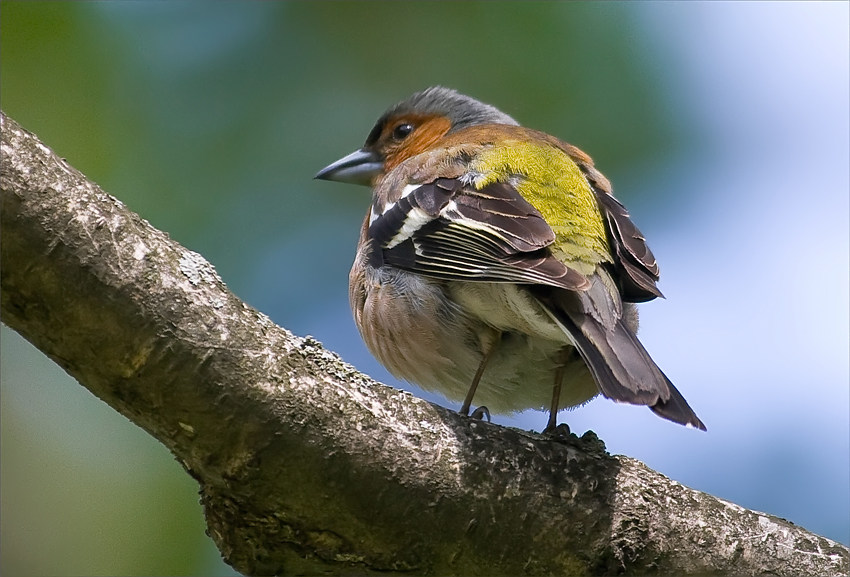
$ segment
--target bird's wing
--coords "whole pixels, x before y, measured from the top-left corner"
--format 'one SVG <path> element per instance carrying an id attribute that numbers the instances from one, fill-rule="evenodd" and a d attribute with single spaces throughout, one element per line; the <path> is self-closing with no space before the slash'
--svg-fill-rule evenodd
<path id="1" fill-rule="evenodd" d="M 597 198 L 606 220 L 612 251 L 621 285 L 621 292 L 626 302 L 643 302 L 663 296 L 656 284 L 659 278 L 659 269 L 655 258 L 639 229 L 633 224 L 625 207 L 613 196 L 604 192 L 597 191 Z"/>
<path id="2" fill-rule="evenodd" d="M 659 279 L 659 268 L 653 254 L 649 248 L 643 235 L 631 220 L 628 211 L 611 193 L 611 184 L 592 165 L 586 155 L 576 157 L 571 146 L 567 151 L 577 163 L 594 191 L 600 210 L 604 216 L 616 272 L 615 276 L 619 282 L 623 300 L 627 302 L 644 302 L 663 296 L 656 284 Z"/>
<path id="3" fill-rule="evenodd" d="M 555 239 L 554 233 L 541 214 L 508 183 L 493 183 L 478 190 L 453 178 L 441 178 L 429 183 L 407 187 L 399 200 L 384 207 L 380 215 L 373 211 L 368 235 L 376 250 L 380 251 L 385 263 L 420 274 L 448 280 L 507 282 L 541 284 L 574 290 L 584 290 L 590 285 L 585 277 L 553 257 L 548 247 Z"/>

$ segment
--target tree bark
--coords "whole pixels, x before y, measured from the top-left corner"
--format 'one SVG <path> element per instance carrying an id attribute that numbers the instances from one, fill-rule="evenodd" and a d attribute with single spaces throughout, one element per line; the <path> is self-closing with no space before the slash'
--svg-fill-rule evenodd
<path id="1" fill-rule="evenodd" d="M 167 446 L 199 485 L 209 532 L 228 563 L 245 574 L 339 574 L 406 573 L 440 575 L 627 574 L 847 575 L 849 549 L 778 518 L 742 508 L 670 480 L 631 458 L 609 455 L 593 433 L 556 439 L 474 420 L 370 380 L 313 340 L 292 335 L 230 293 L 208 261 L 179 245 L 84 177 L 12 120 L 2 114 L 2 212 L 0 302 L 2 321 L 24 336 L 93 393 Z"/>

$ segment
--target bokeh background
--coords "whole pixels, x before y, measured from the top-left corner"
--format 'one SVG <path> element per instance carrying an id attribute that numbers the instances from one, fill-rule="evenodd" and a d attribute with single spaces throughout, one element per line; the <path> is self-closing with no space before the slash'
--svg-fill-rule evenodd
<path id="1" fill-rule="evenodd" d="M 1 3 L 0 102 L 4 111 L 140 215 L 213 263 L 233 292 L 299 335 L 311 334 L 355 366 L 386 383 L 421 392 L 390 377 L 362 347 L 347 306 L 347 274 L 368 196 L 367 189 L 310 180 L 317 170 L 359 146 L 384 108 L 426 85 L 444 84 L 498 106 L 526 125 L 550 132 L 587 150 L 624 200 L 661 263 L 664 299 L 642 307 L 642 341 L 708 425 L 708 434 L 685 429 L 657 418 L 645 409 L 598 400 L 563 416 L 576 432 L 595 430 L 611 451 L 635 457 L 682 483 L 750 508 L 772 513 L 845 544 L 850 543 L 850 437 L 848 387 L 848 157 L 848 3 L 234 3 Z M 204 529 L 195 483 L 163 448 L 72 380 L 5 325 L 2 330 L 0 571 L 4 575 L 230 575 Z M 495 421 L 528 429 L 542 429 L 546 415 L 531 412 Z"/>

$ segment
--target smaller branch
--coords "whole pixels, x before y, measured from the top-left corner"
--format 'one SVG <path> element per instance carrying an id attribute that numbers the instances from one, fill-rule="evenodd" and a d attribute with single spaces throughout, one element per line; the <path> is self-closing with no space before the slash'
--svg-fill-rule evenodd
<path id="1" fill-rule="evenodd" d="M 609 456 L 593 434 L 555 439 L 462 418 L 450 411 L 372 381 L 311 340 L 294 336 L 230 294 L 210 264 L 151 226 L 58 157 L 32 135 L 2 115 L 2 228 L 0 232 L 0 309 L 3 321 L 48 355 L 89 390 L 163 443 L 200 485 L 209 531 L 228 563 L 248 574 L 312 573 L 345 574 L 395 573 L 484 575 L 653 573 L 657 574 L 840 575 L 848 572 L 848 548 L 772 516 L 748 510 L 673 482 L 630 458 Z"/>

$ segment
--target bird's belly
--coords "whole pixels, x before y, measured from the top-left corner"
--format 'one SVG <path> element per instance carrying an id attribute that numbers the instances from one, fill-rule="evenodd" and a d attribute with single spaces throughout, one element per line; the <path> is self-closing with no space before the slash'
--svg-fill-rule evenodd
<path id="1" fill-rule="evenodd" d="M 484 372 L 473 402 L 475 406 L 485 405 L 492 413 L 512 413 L 530 409 L 546 409 L 550 406 L 557 365 L 563 357 L 562 349 L 571 344 L 568 338 L 546 315 L 540 306 L 512 285 L 488 283 L 446 283 L 395 269 L 379 269 L 366 279 L 366 296 L 361 314 L 361 326 L 381 328 L 361 331 L 368 348 L 395 376 L 441 394 L 451 401 L 463 401 L 481 361 L 488 337 L 501 333 L 501 339 Z M 565 408 L 582 404 L 597 394 L 598 390 L 583 361 L 574 355 L 574 361 L 566 367 L 560 405 Z"/>
<path id="2" fill-rule="evenodd" d="M 529 336 L 534 340 L 551 342 L 556 347 L 573 344 L 571 339 L 552 319 L 539 302 L 526 290 L 516 284 L 508 283 L 469 282 L 467 283 L 452 283 L 448 289 L 452 299 L 469 315 L 500 331 L 507 332 L 514 332 Z"/>

